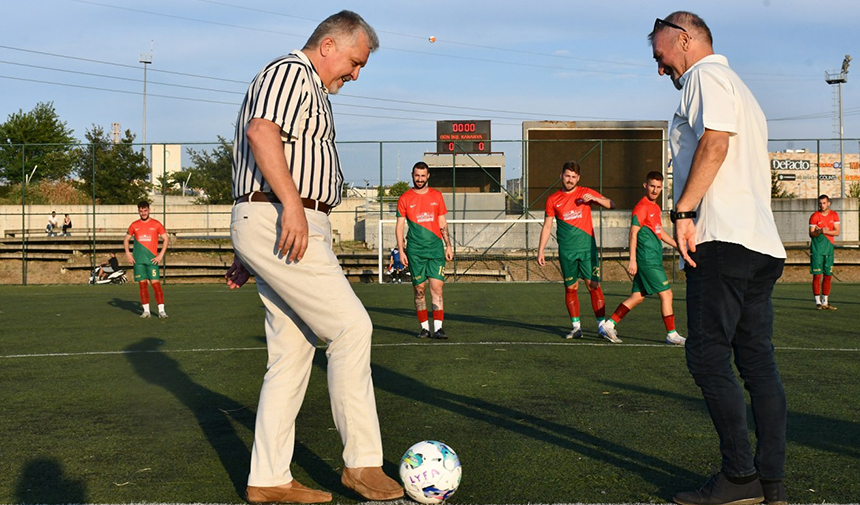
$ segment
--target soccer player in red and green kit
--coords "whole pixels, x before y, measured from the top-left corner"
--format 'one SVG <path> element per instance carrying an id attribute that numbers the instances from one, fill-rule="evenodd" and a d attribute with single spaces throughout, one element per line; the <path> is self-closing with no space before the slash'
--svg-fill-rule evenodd
<path id="1" fill-rule="evenodd" d="M 809 235 L 811 239 L 810 272 L 813 276 L 813 281 L 812 285 L 817 309 L 822 310 L 837 310 L 834 306 L 828 304 L 832 278 L 832 268 L 834 261 L 834 240 L 840 233 L 841 226 L 838 214 L 829 208 L 831 203 L 828 195 L 823 194 L 819 196 L 819 210 L 812 214 L 809 221 Z"/>
<path id="2" fill-rule="evenodd" d="M 418 338 L 448 339 L 447 335 L 442 327 L 444 316 L 443 291 L 445 262 L 453 260 L 453 248 L 448 234 L 446 217 L 447 211 L 442 195 L 439 191 L 428 187 L 429 176 L 429 166 L 423 162 L 417 162 L 412 168 L 413 187 L 402 195 L 398 200 L 397 213 L 396 236 L 399 250 L 406 253 L 401 255 L 401 261 L 410 271 L 414 292 L 414 302 L 421 329 Z M 434 329 L 431 334 L 426 301 L 426 288 L 428 281 L 430 286 Z M 404 238 L 404 228 L 408 222 L 408 232 Z"/>
<path id="3" fill-rule="evenodd" d="M 666 343 L 676 345 L 684 345 L 686 340 L 676 332 L 673 308 L 673 294 L 663 267 L 663 250 L 661 241 L 676 249 L 677 245 L 674 240 L 662 227 L 661 210 L 656 201 L 663 189 L 663 176 L 660 172 L 652 171 L 647 174 L 644 182 L 645 195 L 633 209 L 629 237 L 630 259 L 627 270 L 633 278 L 633 285 L 631 295 L 621 303 L 603 327 L 604 332 L 617 338 L 616 326 L 626 314 L 643 301 L 647 295 L 656 293 L 660 299 L 662 317 L 667 331 Z"/>
<path id="4" fill-rule="evenodd" d="M 124 246 L 127 259 L 133 265 L 134 281 L 139 283 L 139 290 L 143 311 L 140 318 L 150 318 L 150 313 L 148 285 L 151 281 L 158 306 L 158 318 L 168 318 L 164 306 L 164 296 L 159 277 L 159 266 L 168 248 L 169 238 L 164 226 L 158 221 L 150 217 L 150 204 L 146 201 L 138 202 L 139 219 L 131 224 L 124 239 Z M 160 254 L 158 250 L 158 240 L 160 236 L 163 241 Z M 129 247 L 132 238 L 134 238 L 133 255 Z"/>
<path id="5" fill-rule="evenodd" d="M 591 212 L 591 205 L 598 205 L 607 209 L 615 209 L 615 204 L 612 200 L 589 188 L 576 186 L 580 179 L 581 167 L 577 161 L 569 161 L 563 164 L 561 175 L 562 189 L 550 196 L 546 201 L 545 218 L 540 237 L 537 261 L 542 268 L 546 263 L 544 251 L 550 237 L 553 219 L 557 220 L 557 240 L 559 248 L 559 258 L 565 285 L 565 302 L 574 328 L 564 337 L 569 339 L 582 337 L 577 290 L 579 279 L 583 279 L 591 297 L 592 308 L 597 319 L 599 334 L 615 344 L 622 341 L 603 332 L 602 328 L 605 317 L 605 299 L 599 283 L 600 279 L 600 268 L 598 252 L 594 236 Z"/>

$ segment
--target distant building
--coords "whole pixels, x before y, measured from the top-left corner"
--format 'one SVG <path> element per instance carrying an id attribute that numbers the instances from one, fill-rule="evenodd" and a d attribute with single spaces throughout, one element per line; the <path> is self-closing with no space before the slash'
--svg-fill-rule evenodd
<path id="1" fill-rule="evenodd" d="M 770 153 L 771 170 L 776 174 L 782 189 L 798 198 L 816 198 L 820 194 L 826 194 L 833 198 L 839 198 L 842 185 L 842 170 L 839 153 L 818 153 L 810 152 L 805 149 L 786 150 Z M 845 153 L 845 190 L 847 194 L 852 184 L 860 182 L 860 158 L 857 154 Z"/>
<path id="2" fill-rule="evenodd" d="M 182 171 L 182 146 L 171 144 L 151 144 L 151 166 L 150 183 L 157 184 L 161 177 L 165 175 L 169 179 L 172 174 Z"/>

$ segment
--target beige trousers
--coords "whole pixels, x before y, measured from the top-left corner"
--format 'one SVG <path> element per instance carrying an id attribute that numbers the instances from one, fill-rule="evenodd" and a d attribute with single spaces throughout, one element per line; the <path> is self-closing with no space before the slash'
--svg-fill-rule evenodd
<path id="1" fill-rule="evenodd" d="M 295 442 L 295 421 L 305 395 L 318 337 L 327 343 L 328 385 L 334 422 L 344 444 L 343 459 L 346 467 L 381 466 L 383 461 L 381 438 L 370 368 L 371 320 L 346 279 L 331 246 L 331 224 L 325 213 L 304 209 L 309 227 L 309 244 L 302 261 L 290 263 L 276 251 L 283 207 L 266 202 L 246 202 L 235 205 L 232 211 L 231 236 L 235 253 L 245 267 L 255 275 L 258 291 L 266 310 L 265 328 L 267 341 L 268 361 L 258 406 L 248 485 L 265 487 L 285 484 L 293 480 L 290 468 Z"/>

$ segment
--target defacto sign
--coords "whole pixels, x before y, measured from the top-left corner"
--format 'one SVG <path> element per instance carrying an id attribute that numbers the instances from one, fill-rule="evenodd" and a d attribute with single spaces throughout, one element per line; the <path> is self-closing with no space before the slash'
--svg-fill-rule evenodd
<path id="1" fill-rule="evenodd" d="M 804 170 L 811 170 L 811 165 L 810 161 L 806 160 L 786 160 L 772 159 L 771 164 L 772 170 L 795 170 L 799 171 Z"/>

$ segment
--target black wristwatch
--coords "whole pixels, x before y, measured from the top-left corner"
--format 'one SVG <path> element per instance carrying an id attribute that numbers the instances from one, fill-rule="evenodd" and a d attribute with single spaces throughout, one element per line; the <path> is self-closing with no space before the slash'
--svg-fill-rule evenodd
<path id="1" fill-rule="evenodd" d="M 677 212 L 671 209 L 670 214 L 670 219 L 673 224 L 676 220 L 681 219 L 693 219 L 697 218 L 697 212 L 695 211 Z"/>

